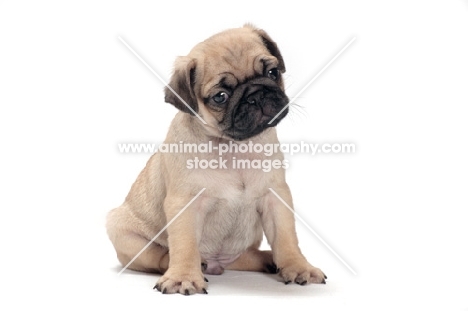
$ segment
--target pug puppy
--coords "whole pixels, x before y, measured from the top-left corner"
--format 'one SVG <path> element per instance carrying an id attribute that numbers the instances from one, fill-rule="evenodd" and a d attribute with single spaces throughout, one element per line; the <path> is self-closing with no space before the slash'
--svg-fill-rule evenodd
<path id="1" fill-rule="evenodd" d="M 214 152 L 164 153 L 158 152 L 153 155 L 134 183 L 123 205 L 109 212 L 107 220 L 107 232 L 122 265 L 134 270 L 162 274 L 154 288 L 163 293 L 179 293 L 187 295 L 208 292 L 205 274 L 221 274 L 225 269 L 279 273 L 285 284 L 293 282 L 302 285 L 310 283 L 325 283 L 326 277 L 322 271 L 308 263 L 298 247 L 294 215 L 269 189 L 273 189 L 289 206 L 293 206 L 290 190 L 285 180 L 285 171 L 283 167 L 267 171 L 251 168 L 235 168 L 235 161 L 270 160 L 284 162 L 283 153 L 277 152 L 269 157 L 262 153 L 233 151 L 223 154 L 224 167 L 216 169 L 205 169 L 187 166 L 189 160 L 220 160 L 216 148 L 224 144 L 279 144 L 275 126 L 287 115 L 287 108 L 270 124 L 271 120 L 289 103 L 285 94 L 282 75 L 285 71 L 285 65 L 277 45 L 266 32 L 251 25 L 219 33 L 196 45 L 187 56 L 177 58 L 170 84 L 165 90 L 165 101 L 179 109 L 169 128 L 164 144 L 212 144 Z M 259 251 L 264 232 L 272 251 Z M 133 259 L 157 234 L 158 236 L 140 255 Z M 192 199 L 205 189 L 195 200 Z"/>

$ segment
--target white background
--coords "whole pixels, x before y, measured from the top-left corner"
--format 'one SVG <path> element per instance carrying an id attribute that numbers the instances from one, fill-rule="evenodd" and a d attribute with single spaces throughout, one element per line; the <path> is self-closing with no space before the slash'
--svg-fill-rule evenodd
<path id="1" fill-rule="evenodd" d="M 131 1 L 82 1 L 73 3 L 56 1 L 0 1 L 0 181 L 1 189 L 0 226 L 1 300 L 2 310 L 38 309 L 41 305 L 50 309 L 152 310 L 182 306 L 210 309 L 256 302 L 272 307 L 328 310 L 400 309 L 468 310 L 467 264 L 468 116 L 468 1 L 309 1 L 235 1 L 177 1 L 155 2 Z M 230 272 L 210 279 L 209 294 L 186 297 L 179 295 L 164 296 L 151 290 L 159 276 L 127 272 L 118 278 L 119 265 L 104 229 L 105 214 L 121 203 L 150 154 L 128 155 L 118 153 L 118 142 L 162 142 L 176 109 L 163 101 L 163 85 L 117 40 L 120 35 L 168 81 L 175 56 L 186 54 L 194 44 L 219 31 L 240 26 L 248 21 L 266 30 L 277 42 L 286 61 L 288 94 L 291 98 L 354 36 L 357 40 L 304 92 L 278 129 L 282 142 L 354 142 L 358 151 L 352 155 L 293 156 L 287 174 L 298 214 L 358 273 L 354 275 L 309 231 L 298 222 L 299 243 L 308 259 L 328 274 L 328 285 L 286 286 L 273 277 L 260 274 Z"/>

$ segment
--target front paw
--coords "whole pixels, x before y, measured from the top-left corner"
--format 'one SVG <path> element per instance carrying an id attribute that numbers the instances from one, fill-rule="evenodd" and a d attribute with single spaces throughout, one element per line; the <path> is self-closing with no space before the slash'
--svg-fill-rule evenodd
<path id="1" fill-rule="evenodd" d="M 206 285 L 205 279 L 201 271 L 181 271 L 173 270 L 169 269 L 157 282 L 153 289 L 156 289 L 164 294 L 177 293 L 187 295 L 191 295 L 196 293 L 200 293 L 207 294 Z"/>
<path id="2" fill-rule="evenodd" d="M 317 283 L 326 284 L 325 278 L 327 279 L 326 275 L 318 268 L 311 265 L 306 261 L 296 261 L 286 265 L 280 269 L 280 275 L 283 279 L 285 284 L 290 284 L 288 283 L 294 282 L 300 285 L 305 285 L 311 283 Z"/>

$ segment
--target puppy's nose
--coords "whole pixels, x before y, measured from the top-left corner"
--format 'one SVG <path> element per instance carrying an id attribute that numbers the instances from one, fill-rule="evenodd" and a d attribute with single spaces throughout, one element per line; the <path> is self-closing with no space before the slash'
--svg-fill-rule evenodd
<path id="1" fill-rule="evenodd" d="M 254 98 L 249 97 L 247 100 L 248 103 L 252 105 L 255 105 L 256 103 L 256 99 Z"/>
<path id="2" fill-rule="evenodd" d="M 251 105 L 258 105 L 262 103 L 264 98 L 264 96 L 263 91 L 258 91 L 254 93 L 249 95 L 246 99 L 247 103 Z"/>

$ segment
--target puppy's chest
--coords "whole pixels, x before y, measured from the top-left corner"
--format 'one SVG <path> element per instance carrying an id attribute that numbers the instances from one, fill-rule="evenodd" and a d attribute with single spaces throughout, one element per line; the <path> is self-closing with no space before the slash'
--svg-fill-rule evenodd
<path id="1" fill-rule="evenodd" d="M 218 176 L 212 175 L 211 183 L 208 183 L 204 208 L 207 215 L 213 215 L 231 222 L 242 222 L 242 218 L 256 216 L 258 205 L 266 192 L 264 178 L 261 174 L 257 174 L 254 172 L 238 171 L 234 171 L 229 173 L 223 174 L 217 172 Z"/>
<path id="2" fill-rule="evenodd" d="M 265 191 L 264 187 L 263 174 L 257 174 L 257 172 L 239 171 L 232 171 L 228 174 L 222 174 L 218 171 L 216 172 L 222 175 L 216 176 L 212 176 L 214 184 L 207 188 L 206 195 L 202 209 L 202 213 L 204 216 L 202 234 L 201 252 L 205 254 L 239 254 L 254 242 L 261 234 L 260 214 L 258 212 L 258 207 L 262 200 Z"/>
<path id="3" fill-rule="evenodd" d="M 225 154 L 222 158 L 227 161 L 227 168 L 200 172 L 206 188 L 203 201 L 201 215 L 203 215 L 203 222 L 201 230 L 201 237 L 200 250 L 204 258 L 223 261 L 218 258 L 233 258 L 243 252 L 248 247 L 261 238 L 262 234 L 261 220 L 258 208 L 262 203 L 263 197 L 269 192 L 268 187 L 271 173 L 267 173 L 257 168 L 244 168 L 234 167 L 234 161 L 242 160 L 247 161 L 264 158 L 262 156 L 246 154 Z"/>
<path id="4" fill-rule="evenodd" d="M 205 200 L 203 224 L 201 230 L 201 239 L 200 250 L 204 257 L 213 259 L 217 256 L 225 256 L 238 255 L 251 245 L 261 236 L 262 229 L 261 228 L 260 216 L 257 210 L 258 198 L 246 197 L 236 197 L 236 199 L 215 197 Z"/>

